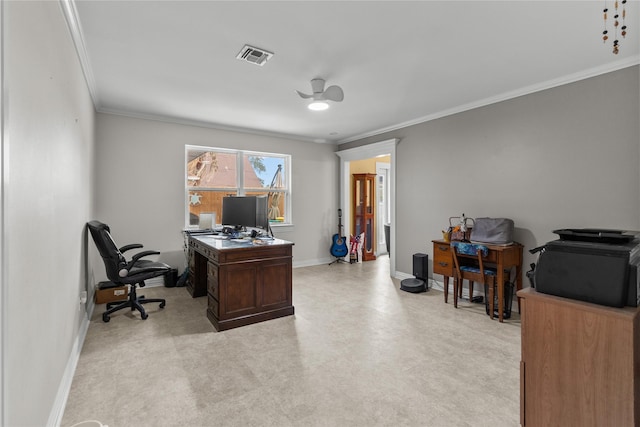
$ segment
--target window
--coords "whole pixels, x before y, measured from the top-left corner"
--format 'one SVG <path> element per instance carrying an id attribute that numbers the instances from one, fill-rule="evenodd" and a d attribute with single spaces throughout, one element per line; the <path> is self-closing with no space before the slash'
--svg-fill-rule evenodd
<path id="1" fill-rule="evenodd" d="M 282 154 L 266 153 L 186 145 L 185 150 L 186 166 L 185 170 L 186 194 L 185 223 L 186 227 L 208 228 L 221 222 L 222 214 L 222 198 L 226 196 L 268 196 L 269 220 L 271 225 L 291 223 L 290 208 L 291 204 L 290 179 L 291 156 Z"/>

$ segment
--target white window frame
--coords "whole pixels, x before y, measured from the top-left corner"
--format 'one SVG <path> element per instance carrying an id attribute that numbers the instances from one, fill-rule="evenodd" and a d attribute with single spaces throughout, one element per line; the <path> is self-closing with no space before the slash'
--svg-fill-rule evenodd
<path id="1" fill-rule="evenodd" d="M 189 156 L 189 151 L 207 151 L 231 153 L 236 155 L 236 168 L 237 172 L 235 189 L 238 196 L 243 196 L 247 193 L 244 187 L 244 164 L 243 160 L 244 156 L 269 157 L 279 157 L 283 158 L 283 180 L 285 184 L 285 189 L 283 192 L 285 196 L 285 218 L 284 222 L 270 223 L 270 227 L 277 228 L 293 225 L 292 207 L 292 183 L 291 176 L 292 156 L 288 154 L 278 153 L 261 152 L 249 150 L 233 149 L 209 146 L 187 145 L 186 143 L 184 155 L 184 168 L 183 181 L 185 186 L 184 197 L 184 219 L 185 229 L 193 229 L 199 226 L 190 225 L 189 218 L 189 191 L 195 191 L 199 190 L 210 191 L 221 191 L 228 192 L 234 190 L 230 187 L 190 187 L 187 180 Z M 269 192 L 268 187 L 264 187 L 265 192 Z M 249 191 L 253 191 L 256 189 L 250 188 Z M 271 183 L 265 182 L 266 186 Z"/>

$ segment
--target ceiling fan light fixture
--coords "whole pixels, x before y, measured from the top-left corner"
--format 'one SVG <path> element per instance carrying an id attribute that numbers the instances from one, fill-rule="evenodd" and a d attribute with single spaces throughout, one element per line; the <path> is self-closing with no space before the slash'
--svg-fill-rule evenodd
<path id="1" fill-rule="evenodd" d="M 312 101 L 308 106 L 309 109 L 315 111 L 323 111 L 328 109 L 329 108 L 329 104 L 327 102 L 323 101 Z"/>
<path id="2" fill-rule="evenodd" d="M 311 99 L 311 103 L 307 105 L 309 109 L 315 111 L 322 111 L 329 108 L 329 103 L 326 101 L 339 102 L 343 101 L 344 97 L 343 91 L 339 86 L 333 85 L 324 90 L 325 80 L 318 78 L 311 80 L 312 94 L 307 94 L 297 90 L 296 91 L 301 98 L 306 99 Z"/>

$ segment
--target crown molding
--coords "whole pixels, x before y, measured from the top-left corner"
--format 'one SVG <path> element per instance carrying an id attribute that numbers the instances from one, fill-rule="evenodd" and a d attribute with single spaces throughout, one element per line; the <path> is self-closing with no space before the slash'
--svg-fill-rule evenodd
<path id="1" fill-rule="evenodd" d="M 188 126 L 192 126 L 232 132 L 249 134 L 267 137 L 291 140 L 299 142 L 320 143 L 335 145 L 335 141 L 325 140 L 321 141 L 317 139 L 296 135 L 274 132 L 264 131 L 255 129 L 222 125 L 210 122 L 159 115 L 151 114 L 145 114 L 137 112 L 117 109 L 100 108 L 96 110 L 99 113 L 109 114 L 140 119 Z"/>
<path id="2" fill-rule="evenodd" d="M 387 155 L 395 151 L 395 147 L 399 144 L 400 138 L 392 138 L 390 139 L 362 146 L 336 151 L 335 154 L 339 156 L 344 161 L 351 161 L 375 157 L 379 155 Z"/>
<path id="3" fill-rule="evenodd" d="M 95 109 L 99 110 L 99 99 L 97 95 L 97 88 L 87 52 L 80 21 L 79 22 L 77 11 L 74 0 L 59 0 L 60 5 L 73 41 L 75 46 L 76 51 L 85 79 Z"/>
<path id="4" fill-rule="evenodd" d="M 564 76 L 514 90 L 455 107 L 391 126 L 386 127 L 375 130 L 337 141 L 338 145 L 374 136 L 430 121 L 462 112 L 489 105 L 552 88 L 587 79 L 593 77 L 640 64 L 640 55 L 634 55 L 630 57 L 608 63 L 607 64 Z"/>

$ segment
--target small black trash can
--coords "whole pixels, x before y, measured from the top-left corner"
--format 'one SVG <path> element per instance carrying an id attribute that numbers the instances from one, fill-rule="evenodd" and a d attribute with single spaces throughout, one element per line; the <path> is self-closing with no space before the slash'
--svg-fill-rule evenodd
<path id="1" fill-rule="evenodd" d="M 178 270 L 176 269 L 171 269 L 164 277 L 164 281 L 165 287 L 175 287 L 177 282 L 178 276 Z"/>
<path id="2" fill-rule="evenodd" d="M 512 306 L 514 289 L 514 284 L 510 282 L 505 282 L 504 286 L 503 317 L 505 319 L 509 319 L 511 315 Z M 494 317 L 499 315 L 499 304 L 497 292 L 497 286 L 493 284 L 494 292 Z M 484 289 L 485 295 L 484 293 L 485 298 L 486 314 L 488 315 L 490 314 L 489 293 L 488 289 L 489 285 L 485 284 Z"/>

